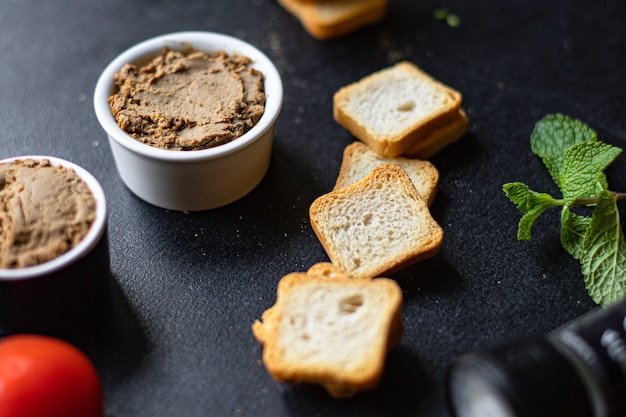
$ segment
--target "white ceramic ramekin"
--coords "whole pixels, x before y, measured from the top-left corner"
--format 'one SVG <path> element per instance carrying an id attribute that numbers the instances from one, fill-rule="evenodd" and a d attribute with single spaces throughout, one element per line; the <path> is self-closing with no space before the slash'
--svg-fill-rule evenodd
<path id="1" fill-rule="evenodd" d="M 89 331 L 87 324 L 92 321 L 97 308 L 104 297 L 110 276 L 110 264 L 107 229 L 107 205 L 104 192 L 98 181 L 88 171 L 73 163 L 56 157 L 33 155 L 2 159 L 0 164 L 29 159 L 39 161 L 47 158 L 53 166 L 59 165 L 73 170 L 90 189 L 96 201 L 96 210 L 94 222 L 85 236 L 77 245 L 58 257 L 44 263 L 28 267 L 12 269 L 0 268 L 0 333 L 40 333 L 63 337 L 81 330 Z"/>
<path id="2" fill-rule="evenodd" d="M 282 81 L 277 69 L 267 56 L 255 47 L 237 38 L 217 33 L 192 31 L 167 34 L 141 42 L 122 53 L 109 64 L 100 76 L 95 89 L 94 98 L 95 113 L 107 135 L 119 174 L 126 186 L 139 197 L 152 204 L 167 209 L 182 211 L 196 211 L 210 209 L 226 205 L 240 199 L 254 189 L 263 178 L 269 166 L 274 134 L 274 125 L 282 107 L 283 97 Z M 128 63 L 141 63 L 157 55 L 164 46 L 174 49 L 192 48 L 204 52 L 223 51 L 248 57 L 253 61 L 253 67 L 263 73 L 266 102 L 264 114 L 253 128 L 242 136 L 228 143 L 209 149 L 190 151 L 175 151 L 160 149 L 140 142 L 127 135 L 117 124 L 110 110 L 107 100 L 114 90 L 113 75 Z"/>

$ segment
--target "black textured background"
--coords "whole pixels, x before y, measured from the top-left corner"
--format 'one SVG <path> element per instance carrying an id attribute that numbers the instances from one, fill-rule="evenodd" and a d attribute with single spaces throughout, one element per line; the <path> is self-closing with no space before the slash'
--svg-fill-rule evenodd
<path id="1" fill-rule="evenodd" d="M 106 392 L 107 417 L 292 416 L 447 416 L 441 391 L 445 370 L 456 356 L 477 348 L 547 332 L 595 307 L 584 290 L 579 265 L 560 248 L 557 211 L 540 218 L 529 243 L 515 240 L 519 213 L 501 192 L 502 183 L 521 180 L 537 191 L 557 192 L 540 160 L 530 152 L 529 136 L 535 122 L 548 113 L 561 112 L 583 120 L 598 132 L 602 141 L 626 148 L 626 3 L 621 0 L 573 0 L 569 1 L 493 0 L 390 0 L 388 17 L 380 24 L 334 41 L 316 41 L 273 0 L 108 0 L 3 0 L 0 6 L 0 158 L 39 153 L 64 158 L 85 167 L 101 182 L 108 199 L 112 278 L 114 302 L 101 342 L 82 345 L 101 373 Z M 287 386 L 273 381 L 260 363 L 261 349 L 249 327 L 274 301 L 276 285 L 281 276 L 327 259 L 308 222 L 309 203 L 333 187 L 344 147 L 354 139 L 332 119 L 332 95 L 339 87 L 405 58 L 415 63 L 435 77 L 462 92 L 471 133 L 431 159 L 440 171 L 440 189 L 431 211 L 446 233 L 440 255 L 395 274 L 404 292 L 405 335 L 388 357 L 386 372 L 379 389 L 347 401 L 333 401 L 320 388 Z M 208 30 L 237 36 L 259 47 L 276 63 L 283 78 L 285 93 L 283 110 L 277 124 L 271 168 L 260 186 L 243 199 L 225 208 L 193 214 L 167 211 L 148 205 L 131 194 L 118 178 L 107 140 L 94 115 L 91 96 L 99 73 L 121 51 L 149 37 L 182 30 Z M 608 171 L 611 188 L 626 190 L 625 154 Z M 447 7 L 462 18 L 456 29 L 432 17 L 438 7 Z"/>

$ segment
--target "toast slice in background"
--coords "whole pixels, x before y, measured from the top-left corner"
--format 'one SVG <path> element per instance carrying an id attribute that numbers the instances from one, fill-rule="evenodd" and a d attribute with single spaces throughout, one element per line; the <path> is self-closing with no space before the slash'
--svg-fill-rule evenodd
<path id="1" fill-rule="evenodd" d="M 376 23 L 384 18 L 387 12 L 387 0 L 319 0 L 315 1 L 295 0 L 278 0 L 279 4 L 286 10 L 298 19 L 306 31 L 312 36 L 320 40 L 326 40 L 339 37 L 353 32 L 362 27 Z"/>
<path id="2" fill-rule="evenodd" d="M 431 216 L 427 203 L 420 195 L 406 172 L 396 164 L 383 164 L 373 170 L 361 180 L 347 187 L 332 191 L 319 197 L 311 204 L 309 212 L 311 225 L 332 263 L 353 278 L 372 278 L 389 274 L 409 265 L 437 254 L 443 241 L 443 230 Z"/>
<path id="3" fill-rule="evenodd" d="M 403 329 L 401 315 L 402 293 L 397 283 L 391 279 L 355 280 L 344 275 L 331 277 L 313 271 L 286 274 L 279 282 L 276 303 L 263 313 L 261 321 L 257 320 L 252 326 L 253 335 L 263 346 L 263 364 L 274 379 L 284 382 L 321 384 L 334 398 L 345 398 L 376 386 L 382 376 L 388 350 L 399 342 Z"/>
<path id="4" fill-rule="evenodd" d="M 404 169 L 411 179 L 415 187 L 429 207 L 433 201 L 437 191 L 439 178 L 439 172 L 431 162 L 419 159 L 408 158 L 400 156 L 396 157 L 385 157 L 380 155 L 372 150 L 365 144 L 361 142 L 353 142 L 344 149 L 342 162 L 334 190 L 344 188 L 357 182 L 362 179 L 375 168 L 381 165 L 388 163 L 395 164 Z"/>
<path id="5" fill-rule="evenodd" d="M 426 139 L 435 131 L 457 120 L 462 102 L 461 93 L 441 83 L 410 62 L 404 61 L 373 73 L 353 83 L 343 87 L 336 92 L 333 99 L 333 114 L 336 121 L 380 155 L 391 157 L 401 155 L 415 148 L 417 143 Z"/>

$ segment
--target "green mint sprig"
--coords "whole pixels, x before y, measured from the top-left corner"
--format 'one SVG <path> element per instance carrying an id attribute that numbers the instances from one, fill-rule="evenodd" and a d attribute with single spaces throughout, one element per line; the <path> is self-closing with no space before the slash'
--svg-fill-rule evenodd
<path id="1" fill-rule="evenodd" d="M 522 213 L 517 236 L 519 240 L 530 240 L 533 223 L 547 210 L 554 207 L 561 207 L 561 242 L 565 250 L 580 262 L 585 285 L 590 296 L 595 303 L 606 306 L 622 298 L 626 293 L 626 245 L 616 201 L 626 199 L 626 194 L 610 191 L 604 171 L 623 150 L 599 141 L 595 132 L 582 122 L 561 114 L 547 115 L 536 124 L 531 135 L 531 150 L 541 158 L 562 194 L 562 198 L 557 199 L 547 194 L 533 191 L 525 184 L 518 182 L 503 184 L 503 191 Z"/>

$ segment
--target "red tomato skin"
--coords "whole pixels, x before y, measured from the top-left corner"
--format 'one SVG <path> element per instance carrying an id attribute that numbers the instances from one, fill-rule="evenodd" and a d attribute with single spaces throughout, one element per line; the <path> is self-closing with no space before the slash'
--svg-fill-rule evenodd
<path id="1" fill-rule="evenodd" d="M 52 337 L 33 335 L 13 335 L 0 340 L 0 417 L 102 417 L 104 413 L 103 389 L 96 369 L 87 356 L 77 348 L 69 343 Z"/>

